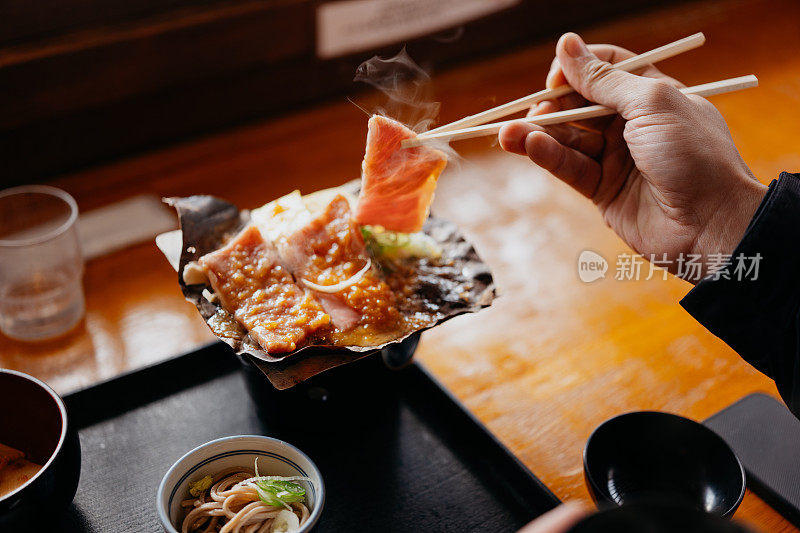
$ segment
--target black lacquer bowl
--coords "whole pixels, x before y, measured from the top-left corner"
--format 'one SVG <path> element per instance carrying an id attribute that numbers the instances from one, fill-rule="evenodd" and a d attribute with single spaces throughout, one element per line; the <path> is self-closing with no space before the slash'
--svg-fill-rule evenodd
<path id="1" fill-rule="evenodd" d="M 41 381 L 28 375 L 0 368 L 0 442 L 24 452 L 27 459 L 42 466 L 41 470 L 23 485 L 0 499 L 0 531 L 42 531 L 51 524 L 54 516 L 66 509 L 74 497 L 80 476 L 80 447 L 77 432 L 69 426 L 64 402 L 51 388 Z"/>
<path id="2" fill-rule="evenodd" d="M 397 344 L 392 344 L 372 354 L 318 374 L 288 389 L 277 390 L 246 354 L 238 355 L 249 393 L 254 402 L 258 416 L 268 424 L 289 429 L 299 429 L 325 432 L 330 430 L 367 424 L 381 414 L 382 410 L 390 406 L 394 398 L 392 392 L 393 372 L 402 368 L 411 362 L 421 334 L 416 333 Z"/>
<path id="3" fill-rule="evenodd" d="M 584 471 L 587 484 L 593 497 L 598 504 L 605 502 L 618 505 L 633 503 L 656 503 L 684 506 L 724 517 L 730 517 L 741 503 L 745 490 L 745 472 L 739 460 L 724 440 L 708 428 L 692 420 L 668 413 L 643 411 L 624 414 L 610 419 L 597 427 L 588 440 L 584 452 Z"/>

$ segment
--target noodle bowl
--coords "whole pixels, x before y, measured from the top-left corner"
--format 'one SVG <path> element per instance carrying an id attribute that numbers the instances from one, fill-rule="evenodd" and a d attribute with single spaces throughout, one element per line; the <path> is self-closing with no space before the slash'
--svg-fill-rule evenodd
<path id="1" fill-rule="evenodd" d="M 233 533 L 263 533 L 275 531 L 296 531 L 307 522 L 310 514 L 308 508 L 302 502 L 293 502 L 282 505 L 271 505 L 262 500 L 256 483 L 260 480 L 278 478 L 260 477 L 250 470 L 236 467 L 219 473 L 213 477 L 212 485 L 197 497 L 184 500 L 180 504 L 187 512 L 181 524 L 181 533 L 206 532 Z M 289 481 L 297 478 L 280 478 Z M 295 519 L 289 516 L 294 515 Z"/>
<path id="2" fill-rule="evenodd" d="M 325 486 L 318 468 L 304 453 L 286 442 L 265 436 L 241 435 L 216 439 L 191 450 L 172 465 L 159 486 L 156 502 L 158 516 L 166 533 L 233 532 L 245 533 L 283 531 L 309 532 L 321 516 L 325 500 Z"/>

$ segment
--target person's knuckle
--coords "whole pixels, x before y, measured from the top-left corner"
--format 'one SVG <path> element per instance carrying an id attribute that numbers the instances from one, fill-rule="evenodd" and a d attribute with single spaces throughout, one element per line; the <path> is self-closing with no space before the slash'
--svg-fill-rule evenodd
<path id="1" fill-rule="evenodd" d="M 581 149 L 582 138 L 576 127 L 569 127 L 566 131 L 566 140 L 565 144 L 576 149 Z"/>
<path id="2" fill-rule="evenodd" d="M 587 84 L 591 85 L 599 83 L 603 80 L 612 72 L 613 68 L 609 63 L 595 59 L 586 63 L 584 67 L 584 79 Z"/>
<path id="3" fill-rule="evenodd" d="M 650 83 L 648 84 L 645 93 L 645 97 L 651 102 L 659 104 L 668 104 L 672 102 L 676 92 L 676 88 L 664 80 L 655 79 Z"/>
<path id="4" fill-rule="evenodd" d="M 591 150 L 591 142 L 592 140 L 590 135 L 576 127 L 569 127 L 568 135 L 569 135 L 566 145 L 580 152 L 585 152 Z"/>
<path id="5" fill-rule="evenodd" d="M 555 159 L 552 163 L 550 171 L 555 175 L 568 182 L 570 176 L 567 172 L 568 162 L 567 151 L 562 144 L 556 151 Z"/>
<path id="6" fill-rule="evenodd" d="M 699 95 L 688 95 L 688 97 L 701 111 L 715 115 L 717 115 L 718 111 L 716 107 L 707 99 Z"/>
<path id="7" fill-rule="evenodd" d="M 531 159 L 533 161 L 536 163 L 540 155 L 540 146 L 541 148 L 540 136 L 534 131 L 527 135 L 526 136 L 523 141 L 523 146 L 525 151 Z"/>
<path id="8" fill-rule="evenodd" d="M 713 103 L 701 96 L 697 95 L 689 95 L 689 99 L 694 103 L 696 109 L 699 110 L 699 114 L 704 117 L 707 123 L 719 126 L 725 126 L 725 121 L 722 115 Z"/>

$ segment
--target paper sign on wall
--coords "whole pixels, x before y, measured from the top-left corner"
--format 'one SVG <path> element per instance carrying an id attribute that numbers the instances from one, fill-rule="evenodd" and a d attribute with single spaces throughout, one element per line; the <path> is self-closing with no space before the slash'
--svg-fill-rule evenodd
<path id="1" fill-rule="evenodd" d="M 322 58 L 330 58 L 366 50 L 417 37 L 461 24 L 518 4 L 520 0 L 348 0 L 323 4 L 317 9 L 317 55 Z"/>

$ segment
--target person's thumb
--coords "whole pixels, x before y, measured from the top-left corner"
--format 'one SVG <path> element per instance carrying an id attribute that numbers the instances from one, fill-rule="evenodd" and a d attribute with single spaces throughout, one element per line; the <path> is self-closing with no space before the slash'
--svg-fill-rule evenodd
<path id="1" fill-rule="evenodd" d="M 614 109 L 626 119 L 632 118 L 638 108 L 648 103 L 657 91 L 671 91 L 668 84 L 649 78 L 640 77 L 614 68 L 610 63 L 601 60 L 591 52 L 580 37 L 574 33 L 565 33 L 559 41 L 556 50 L 557 57 L 562 70 L 568 82 L 574 89 L 588 100 Z"/>

